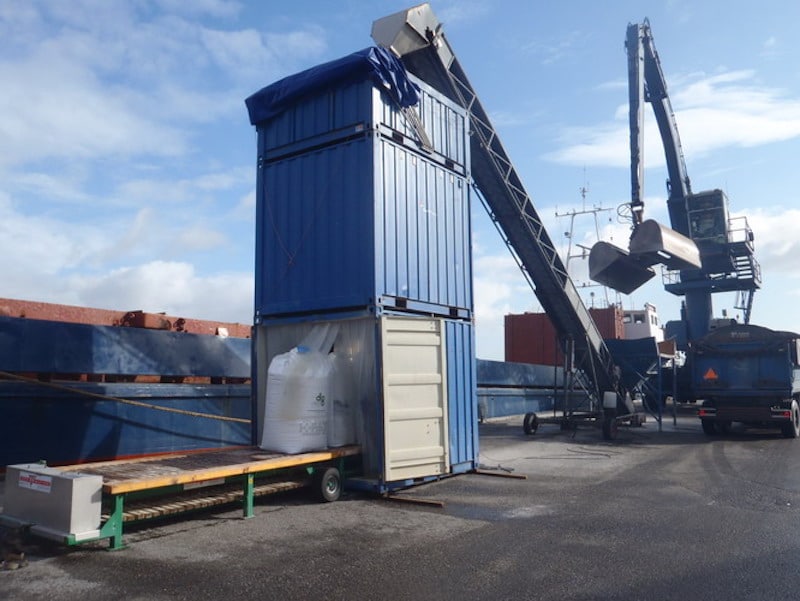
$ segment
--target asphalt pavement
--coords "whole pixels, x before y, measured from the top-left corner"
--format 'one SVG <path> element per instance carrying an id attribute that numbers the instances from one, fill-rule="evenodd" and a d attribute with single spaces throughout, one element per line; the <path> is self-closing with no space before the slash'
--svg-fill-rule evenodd
<path id="1" fill-rule="evenodd" d="M 358 493 L 345 493 L 337 503 L 317 504 L 300 491 L 258 500 L 254 519 L 243 520 L 239 509 L 217 510 L 128 530 L 124 550 L 109 551 L 105 543 L 69 548 L 36 539 L 27 541 L 28 567 L 0 573 L 0 599 L 19 600 L 244 600 L 416 600 L 463 601 L 472 599 L 603 600 L 795 600 L 800 598 L 800 524 L 800 440 L 784 440 L 777 431 L 735 431 L 722 437 L 706 438 L 694 417 L 666 418 L 662 433 L 651 420 L 642 428 L 621 428 L 617 442 L 609 443 L 593 427 L 567 432 L 544 424 L 534 436 L 524 436 L 521 415 L 480 425 L 482 466 L 498 476 L 466 474 L 400 492 L 406 503 Z M 443 508 L 408 501 L 442 501 Z"/>

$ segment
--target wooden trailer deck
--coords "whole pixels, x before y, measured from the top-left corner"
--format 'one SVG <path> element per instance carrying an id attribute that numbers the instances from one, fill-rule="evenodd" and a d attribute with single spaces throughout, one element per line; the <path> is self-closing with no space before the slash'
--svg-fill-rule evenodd
<path id="1" fill-rule="evenodd" d="M 311 484 L 321 489 L 316 491 L 322 500 L 334 500 L 332 493 L 337 497 L 344 474 L 344 460 L 360 453 L 360 446 L 347 446 L 293 455 L 270 452 L 252 447 L 163 455 L 155 457 L 62 466 L 55 469 L 102 476 L 103 510 L 99 537 L 91 540 L 110 539 L 111 549 L 123 547 L 122 534 L 124 522 L 155 518 L 221 504 L 243 501 L 243 518 L 253 517 L 253 497 L 299 488 Z M 66 544 L 76 544 L 87 540 L 71 540 L 67 537 Z M 335 481 L 323 480 L 335 476 Z"/>
<path id="2" fill-rule="evenodd" d="M 360 453 L 360 446 L 347 446 L 293 455 L 273 453 L 252 447 L 163 455 L 153 457 L 63 466 L 57 469 L 65 471 L 70 470 L 103 477 L 103 492 L 112 495 L 172 486 L 200 483 L 207 483 L 218 479 L 323 463 Z"/>

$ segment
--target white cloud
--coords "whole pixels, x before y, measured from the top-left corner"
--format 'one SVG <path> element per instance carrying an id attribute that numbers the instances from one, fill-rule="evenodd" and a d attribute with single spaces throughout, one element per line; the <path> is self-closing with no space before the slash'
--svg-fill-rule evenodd
<path id="1" fill-rule="evenodd" d="M 118 308 L 122 310 L 139 309 L 149 312 L 165 312 L 173 315 L 215 320 L 248 323 L 252 320 L 253 276 L 248 273 L 228 273 L 209 275 L 199 275 L 192 264 L 180 262 L 152 261 L 141 265 L 122 268 L 97 276 L 76 276 L 70 279 L 69 286 L 86 306 Z"/>
<path id="2" fill-rule="evenodd" d="M 482 255 L 474 257 L 474 295 L 477 356 L 483 359 L 504 360 L 504 315 L 511 313 L 518 313 L 538 307 L 538 302 L 533 291 L 528 284 L 510 253 L 497 255 Z"/>
<path id="3" fill-rule="evenodd" d="M 524 44 L 520 49 L 521 52 L 528 53 L 540 57 L 542 65 L 549 65 L 560 61 L 571 55 L 574 51 L 575 47 L 580 44 L 585 37 L 585 33 L 574 30 L 556 38 L 544 39 L 537 39 Z"/>
<path id="4" fill-rule="evenodd" d="M 800 209 L 779 207 L 771 209 L 750 209 L 746 211 L 747 220 L 755 235 L 755 252 L 764 272 L 778 278 L 797 273 L 797 258 L 800 253 L 800 240 L 797 236 L 797 232 L 800 228 Z M 745 213 L 734 213 L 739 216 Z"/>
<path id="5" fill-rule="evenodd" d="M 182 251 L 188 252 L 209 250 L 223 246 L 228 242 L 227 237 L 219 231 L 201 224 L 195 224 L 181 230 L 176 237 L 175 242 Z"/>
<path id="6" fill-rule="evenodd" d="M 771 36 L 765 40 L 762 45 L 761 56 L 767 58 L 772 58 L 780 55 L 778 39 L 774 36 Z"/>
<path id="7" fill-rule="evenodd" d="M 624 127 L 617 123 L 610 123 L 587 127 L 575 127 L 565 128 L 560 137 L 561 148 L 545 155 L 546 159 L 559 163 L 582 166 L 615 167 L 624 167 L 630 164 L 629 158 L 627 121 Z M 653 153 L 645 152 L 645 158 Z"/>
<path id="8" fill-rule="evenodd" d="M 459 0 L 456 2 L 451 2 L 442 8 L 434 7 L 434 12 L 439 20 L 444 24 L 445 28 L 462 23 L 471 23 L 479 20 L 491 12 L 494 8 L 491 3 L 485 0 Z"/>
<path id="9" fill-rule="evenodd" d="M 1 172 L 5 186 L 9 190 L 14 190 L 29 194 L 34 198 L 45 199 L 49 202 L 85 203 L 91 201 L 91 196 L 81 189 L 85 182 L 85 178 L 80 174 L 69 173 L 61 171 L 57 172 L 42 172 L 32 170 L 19 172 L 11 171 L 7 173 Z"/>
<path id="10" fill-rule="evenodd" d="M 800 98 L 790 98 L 781 90 L 758 85 L 752 71 L 730 71 L 712 76 L 693 75 L 687 83 L 672 88 L 672 102 L 685 154 L 694 158 L 706 155 L 718 149 L 732 146 L 749 147 L 800 137 Z M 561 138 L 561 148 L 546 155 L 547 159 L 564 164 L 617 167 L 630 165 L 627 105 L 616 111 L 613 121 L 585 127 L 564 129 Z M 665 161 L 657 126 L 650 110 L 646 107 L 644 159 L 647 167 L 662 166 Z"/>
<path id="11" fill-rule="evenodd" d="M 13 151 L 0 154 L 0 163 L 17 164 L 56 157 L 78 159 L 148 153 L 161 156 L 178 154 L 185 149 L 185 136 L 174 127 L 153 120 L 134 111 L 124 92 L 108 89 L 83 67 L 61 59 L 35 57 L 22 62 L 0 62 L 0 78 L 3 82 L 4 91 L 0 98 L 0 134 L 4 147 Z"/>
<path id="12" fill-rule="evenodd" d="M 39 290 L 52 286 L 56 277 L 61 273 L 68 271 L 85 262 L 105 244 L 104 235 L 96 232 L 92 228 L 78 225 L 70 227 L 59 221 L 43 215 L 25 215 L 14 209 L 11 199 L 7 195 L 0 193 L 0 251 L 5 257 L 0 263 L 0 276 L 6 296 L 23 294 L 29 287 Z"/>
<path id="13" fill-rule="evenodd" d="M 220 18 L 231 18 L 236 16 L 240 13 L 242 6 L 240 2 L 236 2 L 223 0 L 194 0 L 187 2 L 184 0 L 158 0 L 158 4 L 166 10 L 173 13 L 180 13 L 184 15 L 205 15 Z"/>
<path id="14" fill-rule="evenodd" d="M 260 62 L 265 58 L 270 58 L 262 40 L 260 33 L 253 29 L 234 31 L 227 31 L 207 29 L 202 29 L 201 38 L 211 57 L 222 69 L 240 69 L 246 65 L 250 65 L 252 61 Z"/>
<path id="15" fill-rule="evenodd" d="M 102 158 L 124 158 L 145 156 L 173 157 L 190 153 L 195 124 L 214 122 L 220 118 L 243 117 L 242 99 L 255 88 L 286 73 L 292 65 L 318 55 L 326 49 L 325 32 L 314 26 L 262 34 L 253 29 L 230 30 L 212 29 L 173 15 L 153 16 L 133 3 L 78 2 L 35 5 L 0 15 L 0 34 L 6 34 L 0 56 L 0 81 L 4 81 L 0 104 L 0 142 L 14 151 L 0 154 L 0 165 L 17 165 L 54 158 L 78 161 Z M 221 2 L 206 2 L 187 13 L 235 14 L 238 5 Z M 23 25 L 25 34 L 15 33 L 14 25 Z M 230 82 L 230 86 L 218 86 L 219 80 Z"/>
<path id="16" fill-rule="evenodd" d="M 231 212 L 231 216 L 237 219 L 252 220 L 255 218 L 256 196 L 255 188 L 240 198 L 240 199 Z"/>
<path id="17" fill-rule="evenodd" d="M 121 183 L 115 192 L 116 203 L 132 206 L 139 206 L 144 203 L 158 206 L 164 210 L 166 204 L 183 204 L 191 201 L 195 207 L 215 198 L 217 193 L 251 185 L 254 178 L 254 169 L 249 167 L 234 167 L 200 174 L 194 177 L 186 177 L 177 179 L 161 178 L 146 178 L 130 179 Z"/>

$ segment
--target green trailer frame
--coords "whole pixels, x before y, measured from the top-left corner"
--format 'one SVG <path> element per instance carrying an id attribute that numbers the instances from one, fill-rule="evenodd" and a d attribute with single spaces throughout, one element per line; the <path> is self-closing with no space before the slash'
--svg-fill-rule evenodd
<path id="1" fill-rule="evenodd" d="M 63 466 L 54 469 L 102 476 L 102 512 L 99 533 L 95 536 L 84 536 L 71 533 L 56 532 L 10 515 L 0 516 L 7 525 L 30 525 L 32 533 L 73 545 L 108 539 L 112 550 L 124 548 L 123 533 L 125 523 L 170 516 L 218 505 L 241 502 L 244 519 L 253 517 L 255 497 L 312 485 L 317 497 L 325 502 L 337 500 L 346 470 L 354 471 L 361 451 L 357 445 L 293 455 L 271 453 L 252 447 L 163 455 L 155 457 Z"/>

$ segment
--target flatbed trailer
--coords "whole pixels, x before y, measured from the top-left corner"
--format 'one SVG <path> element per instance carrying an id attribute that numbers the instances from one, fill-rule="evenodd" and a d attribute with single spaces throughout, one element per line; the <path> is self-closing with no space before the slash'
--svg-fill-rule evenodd
<path id="1" fill-rule="evenodd" d="M 346 471 L 361 453 L 359 445 L 331 449 L 292 455 L 271 452 L 251 447 L 162 455 L 155 457 L 53 467 L 36 464 L 13 465 L 7 467 L 4 513 L 0 515 L 0 522 L 12 527 L 28 527 L 33 534 L 71 545 L 108 539 L 112 550 L 123 548 L 123 525 L 130 522 L 162 517 L 222 504 L 242 502 L 243 518 L 252 518 L 254 497 L 309 486 L 320 500 L 330 502 L 338 499 Z"/>

